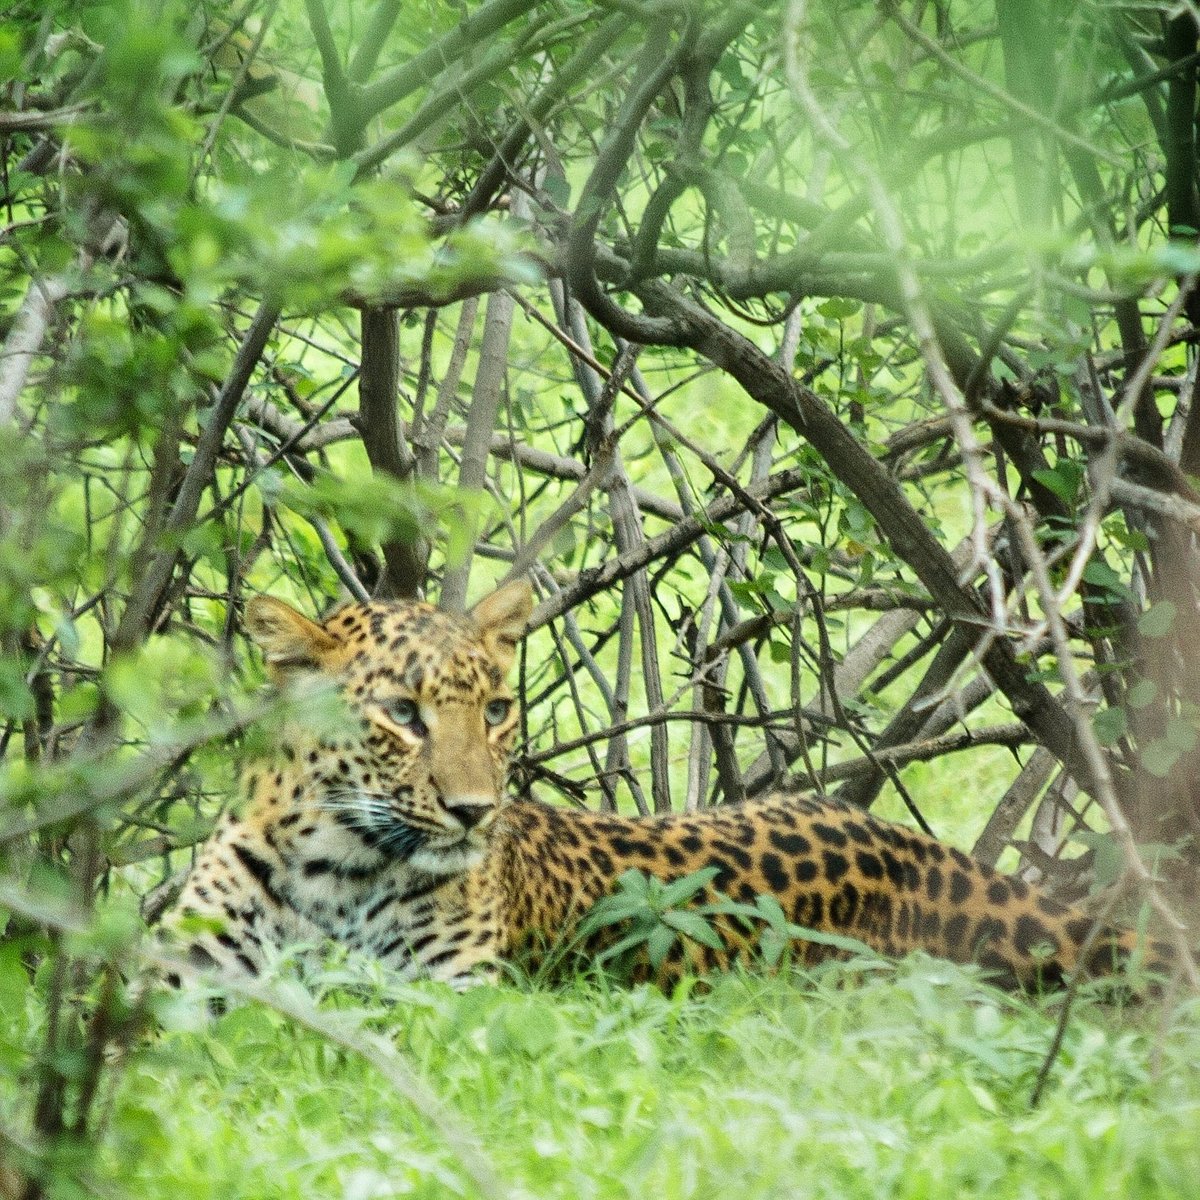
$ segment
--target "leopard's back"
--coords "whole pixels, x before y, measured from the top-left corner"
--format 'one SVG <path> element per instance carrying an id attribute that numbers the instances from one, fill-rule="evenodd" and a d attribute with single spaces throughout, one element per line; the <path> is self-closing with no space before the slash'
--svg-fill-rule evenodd
<path id="1" fill-rule="evenodd" d="M 790 923 L 817 932 L 845 935 L 893 958 L 919 949 L 958 962 L 976 961 L 1005 986 L 1056 986 L 1074 968 L 1092 932 L 1093 919 L 1014 877 L 1004 875 L 925 835 L 830 800 L 781 793 L 763 801 L 649 818 L 633 818 L 573 811 L 523 801 L 506 809 L 503 828 L 504 945 L 508 951 L 568 934 L 591 905 L 611 890 L 622 873 L 632 868 L 669 882 L 707 867 L 717 868 L 711 885 L 695 895 L 695 903 L 710 903 L 722 897 L 751 907 L 760 894 L 775 897 Z M 679 937 L 659 974 L 667 985 L 685 971 L 700 973 L 754 960 L 765 924 L 717 918 L 723 950 Z M 1136 943 L 1131 933 L 1108 929 L 1091 938 L 1086 970 L 1106 975 L 1127 961 Z M 841 952 L 827 944 L 798 940 L 792 945 L 792 960 L 813 963 Z M 1166 971 L 1171 951 L 1163 942 L 1148 943 L 1146 967 Z"/>

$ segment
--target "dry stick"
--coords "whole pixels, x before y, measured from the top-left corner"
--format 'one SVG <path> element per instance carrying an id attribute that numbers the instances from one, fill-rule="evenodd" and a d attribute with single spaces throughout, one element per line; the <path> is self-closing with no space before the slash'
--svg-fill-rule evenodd
<path id="1" fill-rule="evenodd" d="M 628 751 L 628 740 L 622 727 L 628 718 L 634 661 L 635 611 L 629 600 L 629 592 L 622 587 L 618 627 L 617 647 L 618 651 L 616 677 L 612 695 L 613 701 L 609 722 L 614 732 L 607 744 L 606 767 L 614 775 L 619 772 L 631 779 L 634 775 Z"/>
<path id="2" fill-rule="evenodd" d="M 1089 466 L 1092 493 L 1078 536 L 1077 547 L 1056 599 L 1060 607 L 1077 591 L 1098 539 L 1099 526 L 1113 492 L 1120 455 L 1120 443 L 1113 438 L 1104 449 L 1099 459 Z M 1113 417 L 1113 426 L 1124 428 L 1153 369 L 1166 346 L 1172 325 L 1183 309 L 1196 283 L 1196 276 L 1192 275 L 1181 281 L 1176 297 L 1163 316 L 1154 340 L 1131 379 L 1127 382 L 1124 395 Z"/>
<path id="3" fill-rule="evenodd" d="M 1030 744 L 1031 734 L 1023 724 L 1016 722 L 1003 725 L 989 726 L 924 738 L 875 750 L 870 755 L 829 765 L 814 774 L 791 775 L 788 785 L 809 788 L 877 773 L 882 762 L 896 767 L 912 762 L 933 760 L 955 752 L 968 750 L 982 746 L 999 746 L 1015 748 Z"/>
<path id="4" fill-rule="evenodd" d="M 1163 439 L 1163 452 L 1172 466 L 1178 469 L 1182 456 L 1184 441 L 1190 422 L 1191 414 L 1197 403 L 1197 389 L 1200 384 L 1200 356 L 1191 354 L 1189 360 L 1185 377 L 1175 381 L 1179 389 L 1177 402 Z M 1154 387 L 1163 386 L 1163 381 L 1155 379 Z"/>
<path id="5" fill-rule="evenodd" d="M 933 323 L 925 303 L 917 274 L 911 262 L 901 219 L 881 178 L 868 163 L 856 163 L 877 214 L 886 248 L 890 251 L 899 286 L 902 307 L 908 315 L 930 378 L 947 407 L 955 437 L 962 454 L 972 500 L 973 514 L 971 536 L 976 552 L 961 578 L 971 578 L 980 570 L 988 577 L 993 624 L 999 632 L 1006 627 L 1004 589 L 998 564 L 988 550 L 986 498 L 993 489 L 983 465 L 982 453 L 966 404 L 944 362 Z M 853 148 L 832 123 L 811 90 L 801 56 L 797 52 L 797 40 L 808 0 L 791 0 L 785 55 L 789 85 L 813 120 L 818 133 L 834 150 L 853 159 Z"/>
<path id="6" fill-rule="evenodd" d="M 414 427 L 410 435 L 416 452 L 418 475 L 435 483 L 438 479 L 438 450 L 446 430 L 452 406 L 455 400 L 470 346 L 478 308 L 478 297 L 472 297 L 462 302 L 449 361 L 438 388 L 434 409 L 419 429 Z"/>
<path id="7" fill-rule="evenodd" d="M 949 690 L 954 687 L 965 662 L 970 659 L 975 640 L 972 630 L 952 626 L 905 702 L 873 740 L 877 751 L 892 744 L 906 742 L 921 733 L 941 732 L 971 708 Z M 920 614 L 914 613 L 905 618 L 885 617 L 856 646 L 867 658 L 859 666 L 859 687 L 896 642 L 916 626 Z M 852 786 L 840 790 L 838 797 L 861 807 L 870 807 L 887 778 L 881 772 L 876 778 L 859 780 Z M 965 539 L 952 554 L 956 561 L 965 561 L 973 551 L 969 541 Z M 851 675 L 858 656 L 854 651 L 842 661 L 840 672 Z M 995 689 L 981 674 L 984 695 Z M 930 706 L 935 703 L 939 707 L 930 713 Z"/>
<path id="8" fill-rule="evenodd" d="M 983 727 L 924 738 L 874 751 L 870 755 L 828 765 L 811 773 L 796 773 L 788 776 L 787 790 L 808 789 L 878 771 L 880 762 L 902 765 L 909 762 L 930 760 L 955 752 L 986 746 L 1020 747 L 1031 744 L 1031 734 L 1022 723 L 1013 723 Z M 636 729 L 701 720 L 710 726 L 761 728 L 764 721 L 758 717 L 721 713 L 700 715 L 668 706 L 622 722 L 617 725 L 558 742 L 550 749 L 525 755 L 526 763 L 537 765 L 608 738 L 613 732 L 628 733 Z M 790 709 L 767 715 L 767 720 L 785 724 L 794 717 Z M 815 725 L 829 719 L 809 709 L 804 716 Z M 689 679 L 685 686 L 692 687 L 696 679 Z"/>
<path id="9" fill-rule="evenodd" d="M 436 309 L 427 309 L 422 324 L 422 334 L 418 369 L 411 409 L 412 417 L 408 427 L 418 431 L 424 422 L 425 409 L 432 374 L 434 341 L 437 330 L 438 316 Z"/>
<path id="10" fill-rule="evenodd" d="M 573 613 L 568 612 L 562 617 L 567 640 L 597 687 L 605 703 L 610 723 L 617 708 L 617 701 L 610 684 L 586 645 Z M 614 771 L 602 764 L 594 748 L 593 742 L 589 740 L 586 746 L 593 774 L 601 789 L 601 810 L 615 811 L 617 807 L 617 794 L 613 783 Z M 550 630 L 564 668 L 564 679 L 569 690 L 580 728 L 586 729 L 586 707 L 576 684 L 575 675 L 555 624 L 551 623 Z M 649 809 L 630 771 L 628 777 L 640 815 L 649 815 Z M 549 571 L 535 564 L 534 568 L 543 586 L 552 591 L 555 585 Z M 606 723 L 604 736 L 608 731 L 610 724 Z M 610 750 L 614 742 L 609 739 Z"/>
<path id="11" fill-rule="evenodd" d="M 713 475 L 735 495 L 746 497 L 748 493 L 720 463 L 657 413 L 646 410 L 653 423 L 660 424 L 669 431 L 673 439 L 689 448 Z M 746 511 L 755 513 L 768 529 L 791 567 L 799 586 L 807 587 L 807 581 L 794 549 L 782 529 L 778 519 L 766 504 L 748 502 Z M 826 698 L 843 726 L 863 751 L 869 755 L 870 751 L 842 709 L 839 692 L 829 691 Z M 832 666 L 832 656 L 822 616 L 818 609 L 816 617 L 822 640 L 822 675 L 828 679 L 836 678 L 837 668 Z M 893 772 L 886 772 L 881 765 L 881 772 L 888 774 L 917 822 L 929 833 L 925 821 Z M 808 759 L 807 741 L 799 724 L 796 733 L 796 746 L 803 755 L 811 773 L 815 771 Z M 793 656 L 792 685 L 794 707 L 798 713 L 798 659 Z M 794 623 L 793 638 L 794 647 L 799 644 L 797 615 Z"/>
<path id="12" fill-rule="evenodd" d="M 601 384 L 583 363 L 576 363 L 576 373 L 589 405 L 588 436 L 595 450 L 611 439 L 613 458 L 609 497 L 614 537 L 619 554 L 646 542 L 641 519 L 622 460 L 611 413 L 617 397 L 634 367 L 640 347 L 622 346 L 609 378 Z M 663 707 L 664 697 L 660 673 L 654 610 L 647 576 L 642 572 L 630 577 L 621 602 L 631 601 L 637 620 L 643 681 L 647 706 L 652 709 Z M 655 812 L 670 811 L 669 751 L 665 728 L 652 727 L 650 751 L 651 787 Z M 560 286 L 552 285 L 552 293 L 560 320 L 579 344 L 590 351 L 590 338 L 580 305 L 565 296 Z M 623 613 L 622 643 L 627 645 L 632 631 Z"/>
<path id="13" fill-rule="evenodd" d="M 0 428 L 9 425 L 18 411 L 17 404 L 33 361 L 40 349 L 58 304 L 70 293 L 74 276 L 61 274 L 43 280 L 31 278 L 25 297 L 12 322 L 0 353 Z"/>
<path id="14" fill-rule="evenodd" d="M 876 762 L 881 772 L 889 778 L 908 811 L 921 830 L 931 837 L 935 835 L 894 768 L 876 757 L 868 740 L 847 713 L 836 688 L 837 673 L 821 598 L 809 582 L 790 542 L 776 518 L 772 518 L 765 526 L 793 571 L 798 586 L 806 592 L 818 633 L 820 679 L 830 684 L 825 696 L 837 725 L 845 730 L 864 756 Z M 791 666 L 793 706 L 796 713 L 794 727 L 806 765 L 811 769 L 806 734 L 799 704 L 799 657 L 795 648 L 801 644 L 800 608 L 798 604 L 794 617 L 792 638 L 793 650 Z"/>
<path id="15" fill-rule="evenodd" d="M 338 545 L 326 521 L 316 514 L 305 517 L 317 534 L 327 558 L 335 573 L 351 595 L 361 603 L 369 603 L 370 595 Z M 266 469 L 266 459 L 257 449 L 251 436 L 243 427 L 237 426 L 237 432 L 247 464 L 247 472 L 256 474 Z M 270 509 L 264 509 L 264 527 L 268 522 Z M 235 605 L 229 605 L 231 611 Z"/>
<path id="16" fill-rule="evenodd" d="M 627 780 L 640 815 L 647 815 L 650 811 L 629 759 L 627 738 L 619 729 L 628 716 L 633 667 L 634 610 L 623 594 L 618 625 L 618 653 L 615 683 L 610 687 L 606 680 L 600 689 L 608 710 L 608 727 L 617 730 L 607 741 L 605 768 L 601 778 L 604 805 L 616 809 L 616 794 L 611 781 L 619 777 Z M 551 284 L 551 293 L 559 324 L 550 323 L 538 313 L 539 318 L 567 347 L 578 347 L 578 353 L 572 352 L 570 360 L 573 374 L 588 404 L 590 414 L 587 427 L 590 449 L 597 459 L 603 459 L 606 474 L 612 474 L 618 451 L 611 420 L 605 421 L 603 410 L 610 411 L 617 392 L 626 385 L 621 375 L 590 372 L 588 360 L 593 358 L 585 326 L 579 341 L 561 330 L 569 321 L 569 303 L 560 285 Z M 632 370 L 633 361 L 623 363 L 623 375 Z M 597 375 L 604 379 L 603 386 L 597 386 Z"/>
<path id="17" fill-rule="evenodd" d="M 360 99 L 361 111 L 368 118 L 399 102 L 415 90 L 430 83 L 457 59 L 473 48 L 484 44 L 505 25 L 536 7 L 538 0 L 490 0 L 438 40 L 407 61 L 387 71 L 375 82 L 363 88 Z"/>
<path id="18" fill-rule="evenodd" d="M 356 372 L 342 381 L 327 400 L 304 423 L 292 422 L 295 434 L 282 437 L 280 445 L 273 447 L 271 453 L 263 457 L 262 470 L 267 469 L 281 461 L 286 462 L 302 479 L 308 464 L 295 457 L 297 445 L 304 441 L 308 434 L 357 379 Z M 235 503 L 241 500 L 256 480 L 257 476 L 249 476 L 222 499 L 214 501 L 206 516 L 211 520 L 218 516 Z M 246 404 L 247 416 L 254 420 L 259 403 L 252 398 Z M 358 432 L 347 423 L 348 437 L 358 438 Z"/>
<path id="19" fill-rule="evenodd" d="M 694 513 L 696 507 L 686 474 L 670 440 L 665 435 L 660 422 L 651 420 L 653 436 L 680 502 L 679 520 L 686 514 Z M 727 801 L 737 802 L 745 798 L 745 790 L 732 745 L 724 746 L 724 735 L 718 734 L 714 741 L 722 790 Z M 770 709 L 765 687 L 755 654 L 745 640 L 735 639 L 729 643 L 737 650 L 748 692 L 761 715 Z M 722 577 L 719 593 L 722 611 L 722 622 L 729 630 L 737 626 L 738 607 L 726 578 Z M 710 575 L 719 574 L 717 552 L 711 537 L 706 534 L 697 542 L 697 551 L 706 570 Z M 769 732 L 766 737 L 767 752 L 779 776 L 787 766 L 774 735 Z M 653 403 L 648 387 L 636 368 L 633 377 L 640 401 L 650 411 Z M 719 702 L 718 693 L 707 692 L 705 701 Z"/>
<path id="20" fill-rule="evenodd" d="M 629 579 L 627 586 L 636 613 L 640 647 L 643 689 L 648 707 L 658 707 L 665 701 L 660 672 L 655 616 L 649 582 L 645 574 L 641 573 Z M 609 496 L 618 548 L 629 546 L 635 547 L 645 542 L 640 515 L 632 498 L 632 488 L 617 450 Z M 651 788 L 655 810 L 660 812 L 671 811 L 670 799 L 668 743 L 665 729 L 655 727 L 651 732 Z M 626 681 L 625 695 L 630 691 Z"/>
<path id="21" fill-rule="evenodd" d="M 625 15 L 615 11 L 598 24 L 591 38 L 567 61 L 556 65 L 553 75 L 544 89 L 524 105 L 522 113 L 497 145 L 491 159 L 479 174 L 471 190 L 462 202 L 458 216 L 460 220 L 468 220 L 484 211 L 496 197 L 506 179 L 514 177 L 517 159 L 529 139 L 535 122 L 544 122 L 570 89 L 590 76 L 616 39 L 626 19 Z"/>
<path id="22" fill-rule="evenodd" d="M 717 595 L 721 605 L 721 625 L 731 625 L 737 618 L 737 608 L 728 581 L 729 556 L 724 547 L 706 535 L 699 539 L 696 549 L 707 574 L 718 581 Z M 744 799 L 745 794 L 732 737 L 722 728 L 711 737 L 720 787 L 726 800 L 735 803 Z M 682 512 L 694 512 L 695 506 L 684 470 L 670 443 L 659 426 L 652 422 L 651 427 L 655 442 L 680 501 Z M 741 662 L 748 692 L 761 715 L 770 708 L 754 651 L 746 642 L 733 642 Z M 704 712 L 720 711 L 723 707 L 723 693 L 718 687 L 702 689 L 701 699 Z M 649 401 L 648 389 L 635 371 L 639 392 Z M 778 753 L 773 736 L 767 734 L 768 749 Z M 717 658 L 717 653 L 710 644 L 704 652 L 710 659 Z M 689 783 L 689 797 L 693 792 Z"/>
<path id="23" fill-rule="evenodd" d="M 843 483 L 858 495 L 894 546 L 953 620 L 987 627 L 974 595 L 962 586 L 947 554 L 897 484 L 812 391 L 789 377 L 763 355 L 750 341 L 668 285 L 653 279 L 633 288 L 656 318 L 643 326 L 639 317 L 624 311 L 620 323 L 637 339 L 687 345 L 731 374 L 753 398 L 778 414 L 812 444 Z M 1030 679 L 1006 642 L 992 642 L 985 658 L 987 667 L 1019 713 L 1051 748 L 1086 777 L 1087 764 L 1077 751 L 1072 723 L 1045 686 Z M 607 276 L 627 269 L 616 255 L 598 248 L 594 259 Z"/>
<path id="24" fill-rule="evenodd" d="M 1106 758 L 1087 715 L 1086 699 L 1072 655 L 1068 632 L 1046 566 L 1045 558 L 1023 511 L 1010 502 L 1010 519 L 1020 538 L 1055 649 L 1064 690 L 1074 714 L 1080 752 L 1087 758 L 1095 784 L 1093 794 L 1104 810 L 1114 838 L 1121 849 L 1124 870 L 1162 919 L 1189 984 L 1194 989 L 1200 989 L 1200 977 L 1187 940 L 1187 928 L 1164 898 L 1140 856 L 1133 834 L 1119 803 Z"/>
<path id="25" fill-rule="evenodd" d="M 249 705 L 220 720 L 205 721 L 190 735 L 177 737 L 171 741 L 150 746 L 135 759 L 112 763 L 104 749 L 90 750 L 41 769 L 37 781 L 40 808 L 36 815 L 0 826 L 0 847 L 40 829 L 70 821 L 96 808 L 128 798 L 145 788 L 163 771 L 202 745 L 225 738 L 280 710 L 279 701 L 263 701 Z M 16 794 L 6 790 L 0 797 L 8 807 L 13 804 Z"/>
<path id="26" fill-rule="evenodd" d="M 461 491 L 482 493 L 485 485 L 488 453 L 497 422 L 500 404 L 504 392 L 506 367 L 514 303 L 509 292 L 497 291 L 488 296 L 483 335 L 460 467 L 458 485 Z M 450 611 L 463 611 L 465 607 L 474 538 L 470 538 L 463 562 L 447 567 L 443 581 L 440 600 L 442 607 Z"/>
<path id="27" fill-rule="evenodd" d="M 718 755 L 718 769 L 723 773 L 722 789 L 728 801 L 738 801 L 746 796 L 745 784 L 734 749 L 732 731 L 719 726 L 710 736 Z M 772 454 L 776 438 L 776 420 L 772 417 L 757 427 L 742 454 L 749 450 L 751 463 L 750 482 L 755 484 L 770 475 Z M 737 535 L 729 552 L 731 565 L 738 576 L 745 579 L 747 554 L 754 528 L 753 514 L 748 508 L 736 525 Z M 765 687 L 762 683 L 756 658 L 744 647 L 740 656 L 744 665 L 749 659 L 753 669 L 747 677 L 749 692 L 761 709 L 766 707 Z M 780 355 L 781 364 L 790 372 L 794 369 L 795 344 L 799 335 L 799 325 L 792 314 L 785 325 L 784 343 Z M 773 732 L 765 730 L 763 738 L 766 756 L 781 777 L 787 761 Z M 704 693 L 706 705 L 717 702 L 727 676 L 728 658 L 721 658 L 720 674 Z M 732 624 L 736 614 L 732 593 L 722 578 L 723 595 L 728 597 L 728 607 L 723 607 L 726 623 Z M 803 737 L 802 731 L 796 726 L 797 735 Z"/>
<path id="28" fill-rule="evenodd" d="M 579 14 L 568 16 L 554 23 L 549 13 L 532 18 L 512 43 L 501 42 L 483 48 L 478 58 L 460 71 L 448 72 L 443 83 L 428 93 L 419 106 L 396 130 L 355 155 L 354 161 L 358 169 L 356 178 L 361 178 L 403 147 L 410 145 L 434 125 L 445 120 L 457 109 L 472 110 L 472 94 L 483 84 L 506 72 L 514 60 L 533 51 L 535 40 L 539 49 L 547 49 L 587 17 Z"/>
<path id="29" fill-rule="evenodd" d="M 1038 746 L 994 809 L 971 850 L 972 857 L 986 865 L 994 867 L 1021 820 L 1037 798 L 1045 789 L 1060 766 L 1048 749 Z"/>
<path id="30" fill-rule="evenodd" d="M 278 5 L 279 0 L 269 0 L 258 22 L 258 26 L 250 45 L 244 54 L 239 54 L 239 66 L 216 112 L 211 119 L 202 147 L 193 162 L 189 184 L 194 187 L 200 171 L 211 154 L 221 127 L 234 105 L 262 47 Z"/>
<path id="31" fill-rule="evenodd" d="M 986 94 L 1015 113 L 1022 119 L 1052 134 L 1055 139 L 1071 145 L 1093 157 L 1119 168 L 1126 166 L 1124 161 L 1073 133 L 1039 110 L 1028 105 L 991 81 L 977 74 L 949 55 L 943 47 L 911 21 L 901 10 L 895 0 L 885 0 L 885 6 L 892 21 L 900 27 L 909 38 L 924 49 L 947 69 L 965 80 L 976 93 Z"/>
<path id="32" fill-rule="evenodd" d="M 509 570 L 501 581 L 501 584 L 526 575 L 538 561 L 543 550 L 566 525 L 585 508 L 593 492 L 604 487 L 612 471 L 616 444 L 609 440 L 598 447 L 591 466 L 578 485 L 549 517 L 541 523 L 519 548 Z"/>
<path id="33" fill-rule="evenodd" d="M 356 83 L 364 83 L 373 70 L 390 32 L 403 6 L 403 0 L 377 0 L 347 73 L 349 78 Z"/>
<path id="34" fill-rule="evenodd" d="M 323 518 L 313 515 L 308 518 L 310 524 L 316 532 L 330 564 L 345 587 L 358 602 L 365 604 L 370 603 L 371 597 L 337 543 L 328 525 Z"/>
<path id="35" fill-rule="evenodd" d="M 580 571 L 578 579 L 555 596 L 542 601 L 533 612 L 528 627 L 532 631 L 647 566 L 651 562 L 671 557 L 698 540 L 715 525 L 734 517 L 745 509 L 747 503 L 740 496 L 723 496 L 708 507 L 686 517 L 663 533 L 597 566 Z M 807 483 L 809 473 L 805 468 L 790 468 L 773 475 L 760 486 L 745 488 L 745 495 L 751 501 L 763 501 L 800 488 Z"/>
<path id="36" fill-rule="evenodd" d="M 1124 506 L 1139 509 L 1169 518 L 1187 527 L 1194 533 L 1200 533 L 1200 505 L 1177 496 L 1170 495 L 1118 478 L 1114 478 L 1107 484 L 1111 499 Z"/>
<path id="37" fill-rule="evenodd" d="M 1064 435 L 1084 445 L 1108 446 L 1115 442 L 1119 446 L 1120 455 L 1153 472 L 1155 476 L 1167 481 L 1182 498 L 1196 502 L 1200 497 L 1170 452 L 1171 444 L 1181 438 L 1182 425 L 1175 425 L 1175 417 L 1181 409 L 1177 407 L 1164 442 L 1165 449 L 1161 450 L 1124 429 L 1109 425 L 1102 426 L 1088 425 L 1059 418 L 1036 417 L 999 408 L 987 401 L 981 401 L 980 411 L 991 423 L 1011 425 L 1037 435 L 1050 434 Z M 1195 370 L 1200 358 L 1194 358 L 1188 372 Z M 1185 418 L 1187 405 L 1180 400 Z"/>
<path id="38" fill-rule="evenodd" d="M 1100 911 L 1095 915 L 1092 925 L 1080 946 L 1076 967 L 1073 971 L 1060 1010 L 1054 1033 L 1041 1065 L 1029 1101 L 1030 1109 L 1038 1106 L 1053 1065 L 1061 1049 L 1069 1019 L 1080 985 L 1085 976 L 1083 965 L 1087 962 L 1096 941 L 1103 931 L 1120 896 L 1122 890 L 1118 888 L 1113 890 Z"/>
<path id="39" fill-rule="evenodd" d="M 721 463 L 656 411 L 643 381 L 639 385 L 635 398 L 641 410 L 650 420 L 657 439 L 660 430 L 665 431 L 674 443 L 685 447 L 699 460 L 718 482 L 726 486 L 734 496 L 746 497 L 750 494 Z M 735 801 L 745 797 L 746 786 L 737 767 L 732 745 L 721 730 L 716 736 L 724 766 L 724 784 L 734 790 L 726 792 L 727 798 Z M 754 449 L 755 468 L 752 473 L 751 488 L 757 482 L 760 472 L 770 468 L 770 443 L 760 438 Z M 748 652 L 742 655 L 744 663 L 748 663 L 747 676 L 752 683 L 758 681 L 759 708 L 764 711 L 768 707 L 764 690 L 753 655 Z M 720 680 L 712 679 L 705 684 L 702 709 L 713 712 L 720 690 Z M 770 512 L 762 505 L 749 504 L 734 531 L 735 550 L 749 526 L 745 518 L 752 512 Z M 774 734 L 768 732 L 766 753 L 773 766 L 777 766 L 781 775 L 786 763 L 779 751 Z M 708 662 L 723 675 L 725 659 L 714 655 Z M 725 593 L 728 597 L 727 612 L 736 613 L 736 606 L 726 586 Z M 680 486 L 677 491 L 682 500 L 688 493 Z M 701 541 L 701 555 L 707 539 Z"/>
<path id="40" fill-rule="evenodd" d="M 349 417 L 337 417 L 317 426 L 312 420 L 301 422 L 280 411 L 270 400 L 252 396 L 246 403 L 246 416 L 288 444 L 288 449 L 306 455 L 320 451 L 331 445 L 361 437 Z M 466 435 L 465 426 L 444 424 L 459 374 L 450 387 L 451 374 L 449 369 L 444 377 L 435 411 L 420 425 L 405 423 L 402 430 L 416 453 L 418 477 L 436 480 L 438 445 L 461 446 Z M 576 459 L 554 454 L 514 441 L 504 433 L 495 433 L 488 450 L 492 457 L 513 463 L 526 470 L 555 479 L 579 482 L 588 474 L 588 469 Z M 672 524 L 683 517 L 682 507 L 642 488 L 634 488 L 639 509 Z M 440 438 L 435 438 L 431 425 L 441 429 Z M 448 410 L 441 412 L 443 396 Z"/>
<path id="41" fill-rule="evenodd" d="M 717 696 L 724 686 L 727 658 L 716 659 L 709 655 L 716 606 L 730 566 L 730 554 L 722 547 L 716 558 L 705 597 L 701 604 L 690 657 L 695 668 L 703 662 L 710 679 L 709 686 L 698 686 L 692 690 L 691 709 L 696 714 L 709 710 L 710 698 Z M 698 722 L 692 727 L 687 760 L 687 783 L 684 802 L 685 810 L 697 810 L 707 795 L 710 760 L 716 747 L 708 726 Z M 723 774 L 727 775 L 736 769 L 736 758 L 731 755 L 732 745 L 726 745 L 717 755 L 725 761 Z"/>

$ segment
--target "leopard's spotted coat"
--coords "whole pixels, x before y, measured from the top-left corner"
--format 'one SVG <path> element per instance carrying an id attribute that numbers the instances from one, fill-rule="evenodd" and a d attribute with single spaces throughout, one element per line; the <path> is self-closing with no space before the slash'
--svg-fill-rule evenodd
<path id="1" fill-rule="evenodd" d="M 1074 967 L 1092 926 L 1089 917 L 924 835 L 826 800 L 781 794 L 764 801 L 645 819 L 580 812 L 505 797 L 505 770 L 519 715 L 504 679 L 531 607 L 528 587 L 515 583 L 494 593 L 464 618 L 412 603 L 351 604 L 318 626 L 274 599 L 252 600 L 246 622 L 276 675 L 332 680 L 350 712 L 344 728 L 314 736 L 296 721 L 285 730 L 275 761 L 248 772 L 244 815 L 228 817 L 201 853 L 175 912 L 214 918 L 212 927 L 188 936 L 193 957 L 254 975 L 283 944 L 331 939 L 377 956 L 403 976 L 428 975 L 461 985 L 529 945 L 564 936 L 629 867 L 671 880 L 710 865 L 719 871 L 701 901 L 719 892 L 738 902 L 772 894 L 795 925 L 852 936 L 891 956 L 919 948 L 958 961 L 977 960 L 1009 984 L 1055 983 Z M 701 972 L 753 957 L 758 934 L 727 920 L 720 952 L 693 941 L 677 940 L 658 976 L 667 985 L 685 970 Z M 1108 929 L 1093 942 L 1088 970 L 1104 974 L 1133 951 L 1133 935 Z M 810 963 L 831 952 L 812 941 L 796 943 L 793 957 Z M 1145 951 L 1150 967 L 1164 968 L 1170 955 L 1160 942 Z"/>

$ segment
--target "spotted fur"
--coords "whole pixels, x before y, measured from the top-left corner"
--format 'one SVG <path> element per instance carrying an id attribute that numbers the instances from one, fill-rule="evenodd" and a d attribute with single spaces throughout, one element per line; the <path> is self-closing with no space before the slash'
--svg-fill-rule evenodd
<path id="1" fill-rule="evenodd" d="M 465 617 L 442 613 L 425 604 L 350 605 L 317 626 L 279 601 L 259 596 L 247 607 L 246 622 L 276 679 L 297 689 L 323 681 L 334 683 L 348 710 L 341 726 L 314 736 L 296 719 L 285 729 L 273 759 L 246 772 L 244 812 L 227 816 L 199 855 L 167 924 L 184 933 L 193 960 L 255 975 L 283 946 L 332 940 L 378 957 L 403 976 L 426 974 L 458 981 L 495 958 L 498 907 L 480 867 L 502 803 L 508 759 L 519 716 L 505 677 L 530 608 L 529 588 L 522 583 L 491 595 Z"/>
<path id="2" fill-rule="evenodd" d="M 402 976 L 427 975 L 462 985 L 507 959 L 569 935 L 585 912 L 631 867 L 669 881 L 708 866 L 718 873 L 697 901 L 775 896 L 790 922 L 809 929 L 850 935 L 888 956 L 919 949 L 957 961 L 977 961 L 1009 985 L 1055 984 L 1074 968 L 1093 926 L 1089 917 L 926 836 L 831 801 L 796 795 L 647 819 L 579 812 L 506 797 L 503 778 L 519 715 L 504 679 L 531 607 L 529 588 L 518 583 L 499 590 L 464 618 L 420 604 L 380 603 L 347 606 L 319 626 L 277 601 L 259 597 L 248 607 L 247 624 L 276 676 L 332 680 L 350 712 L 345 728 L 314 737 L 298 724 L 286 731 L 275 760 L 248 772 L 244 815 L 228 817 L 200 855 L 172 920 L 188 914 L 214 919 L 210 928 L 188 936 L 194 957 L 255 975 L 282 945 L 330 939 L 377 956 Z M 754 959 L 760 928 L 722 917 L 723 950 L 679 939 L 658 973 L 660 983 Z M 1087 970 L 1105 974 L 1135 949 L 1132 934 L 1108 929 L 1093 940 Z M 792 958 L 811 963 L 832 953 L 826 945 L 800 940 Z M 1150 968 L 1165 969 L 1169 949 L 1156 941 L 1145 949 Z"/>

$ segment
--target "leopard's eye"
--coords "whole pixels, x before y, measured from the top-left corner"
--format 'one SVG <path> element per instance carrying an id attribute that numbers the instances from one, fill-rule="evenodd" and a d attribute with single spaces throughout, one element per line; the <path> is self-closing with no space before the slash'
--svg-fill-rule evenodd
<path id="1" fill-rule="evenodd" d="M 491 700 L 485 708 L 485 721 L 490 726 L 498 726 L 506 720 L 512 708 L 512 702 L 509 698 Z"/>
<path id="2" fill-rule="evenodd" d="M 385 707 L 388 716 L 395 724 L 406 727 L 414 726 L 419 723 L 419 709 L 415 701 L 405 698 L 390 701 Z"/>

